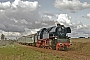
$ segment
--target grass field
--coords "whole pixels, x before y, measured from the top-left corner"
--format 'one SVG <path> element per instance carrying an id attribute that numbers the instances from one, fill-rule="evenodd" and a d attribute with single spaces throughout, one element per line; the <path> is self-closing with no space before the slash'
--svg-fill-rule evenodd
<path id="1" fill-rule="evenodd" d="M 83 43 L 90 42 L 90 38 L 71 38 L 70 41 L 73 42 L 82 42 Z"/>
<path id="2" fill-rule="evenodd" d="M 62 57 L 58 57 L 51 54 L 39 52 L 39 51 L 32 50 L 32 49 L 19 46 L 15 44 L 16 45 L 9 45 L 1 47 L 0 48 L 0 60 L 69 60 L 69 59 Z"/>
<path id="3" fill-rule="evenodd" d="M 32 49 L 17 45 L 18 44 L 11 44 L 13 43 L 6 44 L 5 42 L 6 46 L 2 46 L 4 45 L 0 46 L 0 60 L 70 60 L 70 59 L 63 57 L 65 56 L 61 57 L 62 56 L 59 57 L 55 55 L 54 55 L 51 53 L 46 53 L 42 52 Z M 85 53 L 85 55 L 90 54 L 90 39 L 84 39 L 86 38 L 81 39 L 73 38 L 75 39 L 71 39 L 72 46 L 71 46 L 68 48 L 69 52 L 72 51 L 79 53 L 80 52 L 81 53 Z M 67 52 L 62 52 L 65 53 Z M 72 56 L 74 55 L 69 55 Z M 70 56 L 69 58 L 71 58 Z"/>
<path id="4" fill-rule="evenodd" d="M 90 54 L 90 43 L 86 42 L 87 43 L 77 42 L 73 42 L 71 43 L 74 45 L 70 46 L 69 50 L 72 51 L 81 52 Z"/>
<path id="5" fill-rule="evenodd" d="M 71 51 L 75 51 L 79 52 L 88 53 L 90 54 L 90 38 L 73 38 L 75 39 L 71 39 L 72 46 L 70 47 Z"/>

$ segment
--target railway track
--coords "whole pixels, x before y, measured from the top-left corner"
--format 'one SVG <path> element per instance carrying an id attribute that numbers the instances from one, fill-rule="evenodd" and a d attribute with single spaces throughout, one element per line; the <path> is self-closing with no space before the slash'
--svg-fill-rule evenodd
<path id="1" fill-rule="evenodd" d="M 59 51 L 47 49 L 34 47 L 32 46 L 20 45 L 21 46 L 32 49 L 38 51 L 42 53 L 47 53 L 57 56 L 57 58 L 63 57 L 67 58 L 71 60 L 90 60 L 90 54 L 85 53 L 81 52 L 71 51 Z"/>

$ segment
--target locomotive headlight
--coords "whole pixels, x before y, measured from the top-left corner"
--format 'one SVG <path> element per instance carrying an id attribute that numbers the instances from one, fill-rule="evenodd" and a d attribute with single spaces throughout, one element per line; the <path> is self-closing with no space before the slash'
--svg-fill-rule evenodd
<path id="1" fill-rule="evenodd" d="M 55 37 L 56 41 L 58 39 L 56 35 Z"/>
<path id="2" fill-rule="evenodd" d="M 54 38 L 57 39 L 57 37 Z"/>

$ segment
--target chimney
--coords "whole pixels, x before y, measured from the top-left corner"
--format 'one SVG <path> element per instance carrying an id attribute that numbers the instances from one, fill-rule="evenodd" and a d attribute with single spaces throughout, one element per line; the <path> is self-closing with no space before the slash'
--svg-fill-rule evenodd
<path id="1" fill-rule="evenodd" d="M 59 22 L 58 24 L 57 22 L 57 26 L 60 26 Z"/>

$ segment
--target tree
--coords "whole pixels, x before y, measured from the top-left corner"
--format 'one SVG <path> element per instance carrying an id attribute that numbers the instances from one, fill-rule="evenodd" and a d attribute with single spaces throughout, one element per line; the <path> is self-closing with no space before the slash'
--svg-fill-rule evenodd
<path id="1" fill-rule="evenodd" d="M 5 39 L 5 35 L 3 33 L 1 36 L 1 40 L 4 40 Z"/>

